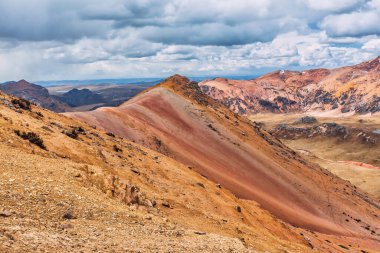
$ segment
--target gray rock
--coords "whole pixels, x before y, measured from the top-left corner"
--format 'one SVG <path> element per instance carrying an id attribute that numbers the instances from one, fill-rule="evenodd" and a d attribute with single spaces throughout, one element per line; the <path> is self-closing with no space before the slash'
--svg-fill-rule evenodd
<path id="1" fill-rule="evenodd" d="M 305 116 L 303 117 L 298 119 L 293 123 L 296 124 L 312 124 L 317 122 L 317 119 L 315 117 L 309 116 Z"/>

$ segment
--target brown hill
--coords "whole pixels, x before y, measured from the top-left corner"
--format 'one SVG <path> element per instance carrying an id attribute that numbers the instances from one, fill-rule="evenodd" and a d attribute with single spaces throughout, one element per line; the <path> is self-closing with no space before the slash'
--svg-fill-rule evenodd
<path id="1" fill-rule="evenodd" d="M 256 201 L 264 208 L 290 224 L 310 230 L 338 236 L 361 238 L 378 246 L 379 235 L 377 231 L 379 227 L 379 204 L 351 185 L 317 166 L 306 162 L 276 139 L 249 121 L 236 115 L 214 100 L 204 95 L 196 84 L 181 76 L 174 76 L 118 107 L 112 108 L 100 108 L 92 112 L 72 113 L 68 115 L 109 131 L 167 155 L 189 166 L 201 174 L 233 192 L 238 197 Z"/>
<path id="2" fill-rule="evenodd" d="M 260 112 L 305 112 L 310 111 L 333 110 L 341 112 L 372 113 L 380 111 L 380 57 L 354 66 L 332 69 L 321 69 L 309 70 L 300 72 L 296 71 L 285 71 L 283 70 L 270 73 L 253 80 L 233 80 L 218 78 L 211 80 L 204 81 L 199 84 L 203 92 L 216 99 L 222 102 L 232 110 L 240 114 L 250 114 Z"/>
<path id="3" fill-rule="evenodd" d="M 50 95 L 47 89 L 41 86 L 34 84 L 28 82 L 24 80 L 21 80 L 17 82 L 9 82 L 4 84 L 0 84 L 0 90 L 7 94 L 23 98 L 28 100 L 44 108 L 57 112 L 61 112 L 70 111 L 70 107 L 66 104 L 61 102 Z"/>

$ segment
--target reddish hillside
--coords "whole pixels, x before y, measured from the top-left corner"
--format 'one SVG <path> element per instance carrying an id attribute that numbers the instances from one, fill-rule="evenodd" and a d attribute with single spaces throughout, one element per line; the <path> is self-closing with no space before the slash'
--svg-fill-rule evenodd
<path id="1" fill-rule="evenodd" d="M 204 81 L 199 84 L 203 92 L 214 98 L 219 100 L 232 110 L 240 114 L 250 114 L 260 112 L 298 112 L 328 110 L 336 110 L 343 113 L 346 112 L 367 113 L 380 111 L 380 56 L 376 59 L 353 66 L 329 70 L 327 69 L 317 69 L 300 72 L 296 71 L 278 71 L 267 74 L 257 79 L 244 81 L 240 80 L 233 80 L 218 78 L 211 80 Z"/>
<path id="2" fill-rule="evenodd" d="M 214 100 L 204 95 L 196 84 L 181 76 L 174 76 L 118 107 L 112 108 L 102 108 L 89 112 L 66 114 L 132 140 L 167 155 L 189 166 L 201 174 L 233 192 L 239 197 L 257 201 L 260 205 L 288 223 L 315 231 L 331 234 L 357 237 L 379 243 L 379 204 L 351 185 L 317 166 L 307 163 L 280 142 L 247 120 L 236 115 Z"/>

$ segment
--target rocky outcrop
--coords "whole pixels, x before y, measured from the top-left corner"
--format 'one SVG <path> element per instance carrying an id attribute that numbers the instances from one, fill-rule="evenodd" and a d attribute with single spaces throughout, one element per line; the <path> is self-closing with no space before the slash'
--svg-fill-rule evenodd
<path id="1" fill-rule="evenodd" d="M 335 137 L 342 140 L 350 140 L 352 139 L 359 142 L 374 145 L 378 145 L 380 142 L 380 135 L 370 131 L 366 131 L 362 129 L 354 128 L 350 128 L 340 125 L 336 123 L 332 122 L 333 123 L 324 123 L 310 127 L 297 127 L 291 126 L 287 124 L 279 124 L 274 128 L 269 131 L 274 136 L 281 139 L 287 139 L 292 140 L 306 138 L 314 138 L 319 136 L 330 137 Z"/>
<path id="2" fill-rule="evenodd" d="M 199 84 L 203 92 L 220 101 L 229 108 L 237 113 L 245 115 L 261 112 L 272 112 L 276 113 L 289 112 L 299 112 L 333 110 L 337 110 L 342 113 L 353 112 L 361 114 L 380 112 L 380 56 L 376 59 L 353 66 L 334 69 L 319 69 L 303 71 L 285 71 L 283 70 L 270 73 L 256 79 L 250 80 L 232 80 L 220 78 L 204 81 Z"/>
<path id="3" fill-rule="evenodd" d="M 312 124 L 317 122 L 317 119 L 315 117 L 309 116 L 306 116 L 302 117 L 298 119 L 293 123 L 295 124 Z"/>

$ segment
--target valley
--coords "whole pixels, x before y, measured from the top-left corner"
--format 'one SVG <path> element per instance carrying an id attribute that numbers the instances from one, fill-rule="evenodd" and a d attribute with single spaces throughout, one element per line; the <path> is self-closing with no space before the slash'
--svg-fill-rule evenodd
<path id="1" fill-rule="evenodd" d="M 380 117 L 376 115 L 371 116 L 367 115 L 359 115 L 327 117 L 315 117 L 316 123 L 300 124 L 296 121 L 310 115 L 319 115 L 315 113 L 305 114 L 293 113 L 295 114 L 276 114 L 264 113 L 248 116 L 253 121 L 262 124 L 263 128 L 272 133 L 288 146 L 310 161 L 318 164 L 342 178 L 347 180 L 378 198 L 380 198 L 380 187 L 378 183 L 380 179 L 380 152 L 379 141 L 380 135 L 374 134 L 380 127 Z M 344 138 L 346 131 L 340 136 L 327 136 L 322 134 L 312 137 L 304 136 L 301 138 L 291 138 L 289 131 L 285 131 L 276 134 L 275 128 L 280 125 L 286 125 L 297 128 L 309 128 L 313 126 L 317 126 L 325 123 L 335 123 L 339 126 L 346 128 L 348 132 L 355 132 L 356 138 Z M 360 133 L 369 133 L 373 139 L 367 140 L 356 136 Z"/>

